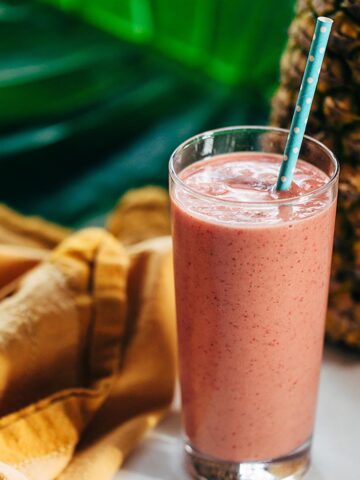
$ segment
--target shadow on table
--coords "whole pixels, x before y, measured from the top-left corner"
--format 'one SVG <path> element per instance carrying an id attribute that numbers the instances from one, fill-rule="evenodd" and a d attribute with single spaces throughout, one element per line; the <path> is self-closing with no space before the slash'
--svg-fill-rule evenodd
<path id="1" fill-rule="evenodd" d="M 349 348 L 345 346 L 332 344 L 327 342 L 325 346 L 324 355 L 324 361 L 330 364 L 338 364 L 346 366 L 358 366 L 360 361 L 360 351 L 355 350 Z"/>
<path id="2" fill-rule="evenodd" d="M 172 411 L 167 416 L 155 430 L 150 432 L 141 444 L 125 463 L 124 468 L 118 475 L 115 480 L 190 480 L 191 477 L 186 474 L 183 451 L 183 443 L 181 437 L 181 417 L 179 411 Z"/>

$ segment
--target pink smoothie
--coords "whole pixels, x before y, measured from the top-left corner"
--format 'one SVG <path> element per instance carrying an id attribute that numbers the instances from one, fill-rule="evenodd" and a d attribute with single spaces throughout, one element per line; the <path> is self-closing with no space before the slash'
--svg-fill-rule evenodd
<path id="1" fill-rule="evenodd" d="M 275 458 L 293 451 L 311 437 L 313 428 L 326 313 L 336 204 L 327 190 L 312 197 L 306 195 L 329 182 L 327 174 L 300 159 L 297 166 L 291 191 L 279 194 L 273 190 L 280 165 L 280 157 L 272 154 L 235 153 L 195 163 L 181 172 L 180 177 L 189 188 L 209 196 L 209 202 L 178 184 L 172 189 L 172 211 L 181 383 L 185 432 L 192 446 L 204 454 L 231 461 L 257 460 Z M 276 204 L 278 198 L 294 200 L 294 206 Z M 268 202 L 255 208 L 238 202 Z"/>

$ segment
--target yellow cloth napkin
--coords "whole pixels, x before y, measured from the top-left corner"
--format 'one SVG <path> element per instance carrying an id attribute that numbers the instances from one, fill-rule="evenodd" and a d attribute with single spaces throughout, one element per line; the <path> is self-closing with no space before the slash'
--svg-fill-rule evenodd
<path id="1" fill-rule="evenodd" d="M 128 454 L 148 429 L 155 425 L 169 407 L 173 395 L 175 372 L 175 320 L 172 275 L 171 246 L 169 231 L 167 194 L 160 189 L 149 188 L 128 193 L 109 219 L 109 229 L 125 242 L 126 246 L 112 234 L 102 229 L 86 229 L 74 234 L 41 220 L 22 217 L 4 207 L 0 208 L 0 478 L 12 480 L 83 480 L 110 480 Z"/>

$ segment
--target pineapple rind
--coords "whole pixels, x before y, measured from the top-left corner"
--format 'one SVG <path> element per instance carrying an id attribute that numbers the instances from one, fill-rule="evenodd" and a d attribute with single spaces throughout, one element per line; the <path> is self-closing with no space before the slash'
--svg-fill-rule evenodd
<path id="1" fill-rule="evenodd" d="M 334 21 L 332 33 L 307 128 L 307 133 L 317 138 L 331 148 L 340 160 L 341 166 L 338 211 L 335 233 L 334 251 L 326 332 L 329 339 L 360 349 L 360 0 L 298 0 L 295 17 L 289 29 L 289 40 L 281 61 L 281 81 L 272 103 L 271 124 L 286 128 L 290 124 L 313 31 L 315 18 L 320 15 L 330 16 Z"/>

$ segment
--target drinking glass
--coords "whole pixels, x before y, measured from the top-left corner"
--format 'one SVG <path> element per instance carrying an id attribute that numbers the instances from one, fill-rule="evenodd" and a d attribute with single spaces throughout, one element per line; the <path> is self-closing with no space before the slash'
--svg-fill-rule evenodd
<path id="1" fill-rule="evenodd" d="M 233 127 L 203 133 L 188 140 L 176 149 L 169 162 L 180 373 L 185 448 L 191 472 L 199 479 L 275 480 L 300 477 L 308 469 L 315 413 L 324 335 L 331 262 L 339 169 L 338 162 L 330 150 L 315 139 L 305 136 L 299 157 L 328 175 L 328 182 L 310 191 L 301 192 L 290 198 L 283 195 L 264 201 L 236 201 L 219 198 L 215 182 L 212 195 L 202 193 L 186 184 L 182 176 L 187 167 L 219 155 L 247 152 L 257 158 L 270 154 L 282 155 L 289 131 L 268 127 Z"/>

